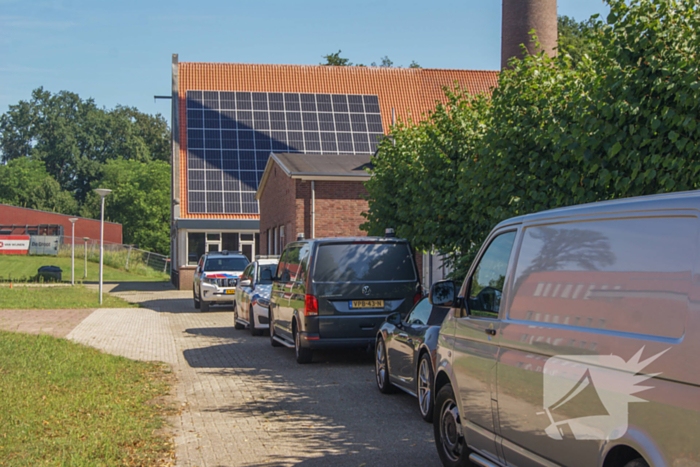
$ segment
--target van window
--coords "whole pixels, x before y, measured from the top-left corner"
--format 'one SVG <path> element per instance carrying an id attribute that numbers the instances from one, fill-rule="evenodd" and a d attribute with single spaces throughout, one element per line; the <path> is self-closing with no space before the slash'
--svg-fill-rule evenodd
<path id="1" fill-rule="evenodd" d="M 294 281 L 298 271 L 300 247 L 296 246 L 285 248 L 282 258 L 280 260 L 278 268 L 278 276 L 281 282 L 290 282 Z"/>
<path id="2" fill-rule="evenodd" d="M 400 281 L 416 281 L 416 276 L 409 247 L 406 243 L 379 243 L 357 242 L 319 245 L 314 278 L 315 282 Z"/>
<path id="3" fill-rule="evenodd" d="M 467 301 L 469 311 L 472 316 L 480 317 L 497 318 L 500 308 L 501 298 L 504 287 L 506 274 L 512 248 L 517 233 L 513 231 L 498 235 L 491 243 L 481 258 L 472 276 Z"/>
<path id="4" fill-rule="evenodd" d="M 656 217 L 615 219 L 528 227 L 524 229 L 514 284 L 515 294 L 509 312 L 509 318 L 514 319 L 677 338 L 683 335 L 688 307 L 698 235 L 698 223 L 695 217 Z"/>

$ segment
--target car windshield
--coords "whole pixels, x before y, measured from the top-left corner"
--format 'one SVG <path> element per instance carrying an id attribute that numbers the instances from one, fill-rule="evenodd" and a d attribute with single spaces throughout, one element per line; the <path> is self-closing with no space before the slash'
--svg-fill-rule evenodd
<path id="1" fill-rule="evenodd" d="M 274 275 L 276 271 L 277 264 L 267 264 L 265 265 L 260 265 L 258 272 L 258 283 L 263 284 L 273 284 L 271 279 Z M 264 271 L 269 271 L 269 276 L 267 273 L 263 274 Z"/>
<path id="2" fill-rule="evenodd" d="M 204 265 L 204 271 L 241 271 L 245 269 L 250 262 L 244 257 L 217 257 L 215 258 L 208 258 Z"/>
<path id="3" fill-rule="evenodd" d="M 406 243 L 390 243 L 356 242 L 344 244 L 326 244 L 319 247 L 314 280 L 318 282 L 391 281 L 415 281 L 416 277 L 410 251 Z"/>

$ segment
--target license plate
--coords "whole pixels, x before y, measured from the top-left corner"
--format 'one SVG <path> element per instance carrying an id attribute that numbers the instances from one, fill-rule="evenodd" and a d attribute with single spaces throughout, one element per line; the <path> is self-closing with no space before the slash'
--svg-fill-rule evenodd
<path id="1" fill-rule="evenodd" d="M 363 308 L 384 308 L 384 300 L 357 300 L 355 301 L 350 301 L 350 309 Z"/>
<path id="2" fill-rule="evenodd" d="M 234 289 L 227 289 L 229 290 L 225 290 L 225 294 L 235 294 L 236 290 Z"/>

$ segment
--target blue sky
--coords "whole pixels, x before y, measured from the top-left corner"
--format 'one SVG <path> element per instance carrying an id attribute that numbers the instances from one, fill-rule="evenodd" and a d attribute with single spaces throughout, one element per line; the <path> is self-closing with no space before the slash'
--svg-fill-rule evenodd
<path id="1" fill-rule="evenodd" d="M 269 0 L 239 1 L 90 0 L 0 0 L 0 112 L 5 112 L 10 105 L 29 98 L 32 90 L 40 86 L 52 92 L 67 90 L 78 93 L 82 98 L 93 97 L 99 106 L 111 108 L 118 104 L 133 106 L 146 113 L 161 113 L 169 120 L 170 102 L 163 100 L 154 103 L 153 95 L 170 94 L 171 53 L 178 53 L 181 61 L 293 64 L 318 64 L 324 55 L 342 49 L 342 56 L 368 65 L 386 55 L 397 65 L 407 66 L 413 59 L 425 68 L 498 69 L 500 65 L 500 28 L 501 0 L 434 0 L 430 2 L 414 0 L 395 1 L 359 0 L 341 2 L 325 0 L 273 1 Z M 608 7 L 600 0 L 558 0 L 558 13 L 582 20 L 596 13 L 607 15 Z"/>

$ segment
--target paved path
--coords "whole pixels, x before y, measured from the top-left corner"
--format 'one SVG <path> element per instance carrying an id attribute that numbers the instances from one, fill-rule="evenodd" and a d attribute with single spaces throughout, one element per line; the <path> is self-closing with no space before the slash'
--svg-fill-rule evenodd
<path id="1" fill-rule="evenodd" d="M 207 314 L 193 309 L 191 293 L 148 286 L 152 290 L 130 290 L 129 285 L 110 288 L 114 294 L 150 307 L 138 309 L 103 309 L 95 311 L 71 332 L 67 338 L 116 354 L 143 360 L 161 360 L 171 363 L 177 376 L 176 397 L 184 408 L 174 421 L 177 461 L 180 466 L 402 466 L 440 466 L 432 439 L 432 427 L 421 420 L 415 399 L 402 393 L 389 396 L 379 394 L 374 382 L 372 355 L 359 351 L 342 351 L 317 353 L 311 365 L 296 365 L 292 349 L 270 347 L 268 336 L 254 338 L 246 331 L 234 331 L 230 309 L 214 308 Z"/>

